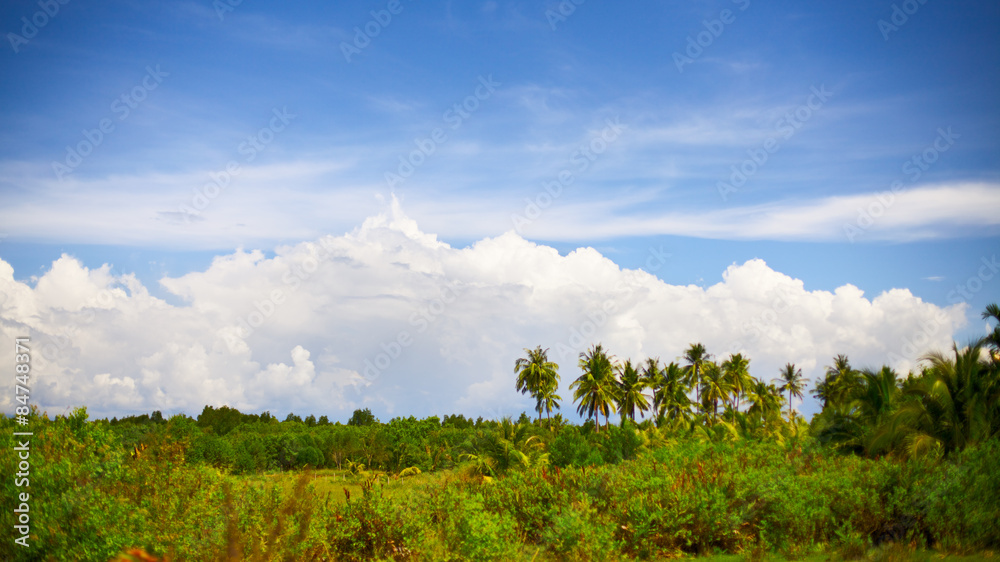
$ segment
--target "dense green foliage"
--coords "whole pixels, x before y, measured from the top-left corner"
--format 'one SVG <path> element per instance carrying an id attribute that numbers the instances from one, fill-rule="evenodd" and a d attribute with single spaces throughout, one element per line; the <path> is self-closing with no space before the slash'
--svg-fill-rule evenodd
<path id="1" fill-rule="evenodd" d="M 817 439 L 846 451 L 872 455 L 891 453 L 903 456 L 950 456 L 970 446 L 1000 436 L 1000 373 L 996 347 L 984 351 L 983 342 L 974 342 L 963 349 L 954 346 L 951 354 L 931 353 L 926 356 L 929 365 L 918 374 L 911 373 L 903 380 L 888 366 L 877 370 L 853 370 L 844 356 L 840 356 L 836 365 L 818 386 L 817 393 L 824 401 L 824 409 L 812 421 L 813 432 Z"/>
<path id="2" fill-rule="evenodd" d="M 33 419 L 38 447 L 31 487 L 34 522 L 30 552 L 13 552 L 10 542 L 0 547 L 0 557 L 24 560 L 107 560 L 130 547 L 189 560 L 224 559 L 231 550 L 237 559 L 305 559 L 530 560 L 573 560 L 642 558 L 720 552 L 778 551 L 791 555 L 817 550 L 868 548 L 888 540 L 951 550 L 981 551 L 1000 547 L 1000 470 L 1000 441 L 993 438 L 947 458 L 873 459 L 833 451 L 809 438 L 787 433 L 785 442 L 737 437 L 727 432 L 677 434 L 650 424 L 614 426 L 598 432 L 592 424 L 549 429 L 537 423 L 485 422 L 459 429 L 432 419 L 372 424 L 376 436 L 359 435 L 359 442 L 391 442 L 414 457 L 404 462 L 388 447 L 380 458 L 359 445 L 354 470 L 291 473 L 295 486 L 282 485 L 287 479 L 249 479 L 192 459 L 193 444 L 209 435 L 223 443 L 245 443 L 253 432 L 237 427 L 220 439 L 183 416 L 145 425 L 145 450 L 134 459 L 122 440 L 121 424 L 87 420 L 83 409 L 65 417 Z M 314 435 L 300 422 L 256 422 L 267 451 L 268 433 L 301 446 L 291 458 L 320 453 L 332 457 L 321 432 Z M 485 471 L 475 459 L 443 471 L 454 462 L 417 454 L 402 443 L 446 443 L 451 439 L 493 463 Z M 406 476 L 417 471 L 379 472 L 358 466 L 370 457 L 374 466 L 422 465 L 435 476 Z M 323 427 L 346 437 L 365 428 L 332 425 Z M 3 446 L 10 450 L 11 422 L 5 421 Z M 13 470 L 12 459 L 5 454 L 3 470 Z M 300 445 L 311 434 L 318 447 Z M 8 479 L 3 494 L 14 494 Z M 13 524 L 7 511 L 1 524 Z"/>

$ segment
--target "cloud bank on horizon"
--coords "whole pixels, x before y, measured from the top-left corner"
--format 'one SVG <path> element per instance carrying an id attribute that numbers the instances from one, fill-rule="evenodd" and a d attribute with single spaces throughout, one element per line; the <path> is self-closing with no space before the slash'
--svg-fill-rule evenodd
<path id="1" fill-rule="evenodd" d="M 0 259 L 0 338 L 7 340 L 33 333 L 36 395 L 52 414 L 83 404 L 99 417 L 154 411 L 197 415 L 204 405 L 227 405 L 246 411 L 326 415 L 344 421 L 355 408 L 367 407 L 380 416 L 449 414 L 492 417 L 530 411 L 534 404 L 514 391 L 513 363 L 527 347 L 542 345 L 560 366 L 562 395 L 569 398 L 568 384 L 579 375 L 577 354 L 598 341 L 619 358 L 677 360 L 689 344 L 702 341 L 718 360 L 735 351 L 749 354 L 752 374 L 768 382 L 785 362 L 794 362 L 815 382 L 835 354 L 847 353 L 857 367 L 889 364 L 905 373 L 926 350 L 950 348 L 954 332 L 966 322 L 966 304 L 939 306 L 925 302 L 902 288 L 869 297 L 852 284 L 829 291 L 813 290 L 757 259 L 728 267 L 719 282 L 706 287 L 671 285 L 644 270 L 623 269 L 591 247 L 563 254 L 510 232 L 457 249 L 420 230 L 393 199 L 389 208 L 349 233 L 281 247 L 271 256 L 244 250 L 217 256 L 208 268 L 159 282 L 185 303 L 175 306 L 155 297 L 132 274 L 114 275 L 110 265 L 91 269 L 64 254 L 32 285 L 15 280 L 12 266 Z M 646 267 L 654 272 L 670 259 L 651 247 Z M 3 382 L 2 407 L 11 410 L 12 382 Z M 812 414 L 819 406 L 809 397 L 798 409 Z M 575 405 L 564 399 L 561 410 L 575 419 Z M 10 346 L 2 347 L 0 361 L 13 362 Z"/>

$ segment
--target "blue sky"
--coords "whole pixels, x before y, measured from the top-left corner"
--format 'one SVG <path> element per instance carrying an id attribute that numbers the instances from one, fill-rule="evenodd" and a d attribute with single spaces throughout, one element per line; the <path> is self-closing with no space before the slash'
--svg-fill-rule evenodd
<path id="1" fill-rule="evenodd" d="M 360 244 L 396 233 L 406 238 L 382 258 L 417 271 L 424 258 L 428 274 L 458 279 L 492 259 L 483 242 L 502 240 L 508 256 L 524 250 L 508 231 L 534 247 L 596 296 L 592 271 L 569 259 L 575 249 L 589 247 L 621 271 L 644 269 L 668 288 L 725 284 L 725 271 L 759 258 L 769 271 L 801 282 L 804 294 L 832 293 L 849 284 L 861 290 L 869 306 L 885 291 L 907 290 L 907 304 L 881 312 L 858 335 L 836 340 L 842 351 L 877 364 L 886 353 L 864 348 L 868 339 L 906 338 L 884 326 L 928 305 L 964 318 L 933 337 L 963 341 L 984 331 L 978 312 L 1000 295 L 992 270 L 1000 235 L 1000 112 L 995 98 L 1000 83 L 1000 8 L 993 2 L 843 2 L 835 4 L 739 1 L 659 2 L 364 2 L 339 5 L 245 1 L 53 3 L 12 1 L 0 7 L 0 27 L 6 38 L 0 64 L 0 256 L 13 269 L 0 309 L 6 331 L 27 325 L 47 338 L 84 305 L 46 301 L 38 279 L 122 289 L 127 301 L 147 297 L 180 315 L 241 306 L 215 294 L 208 282 L 239 283 L 218 272 L 224 260 L 260 249 L 262 258 L 245 275 L 282 261 L 328 235 Z M 94 374 L 54 359 L 52 371 L 132 385 L 138 405 L 110 391 L 90 395 L 96 411 L 194 410 L 215 399 L 206 389 L 179 401 L 159 379 L 184 378 L 177 364 L 148 375 L 160 341 L 110 364 L 83 361 Z M 300 402 L 250 398 L 247 393 L 266 365 L 314 365 L 308 389 L 325 376 L 318 348 L 276 328 L 248 338 L 242 393 L 230 399 L 244 408 L 282 410 Z M 363 404 L 387 414 L 425 413 L 425 404 L 406 402 L 406 392 L 431 383 L 429 372 L 460 361 L 443 353 L 450 336 L 442 332 L 426 342 L 427 359 L 406 367 L 411 387 L 367 382 L 364 392 L 337 395 L 335 413 Z M 498 388 L 521 347 L 555 346 L 566 327 L 555 322 L 551 330 L 495 344 L 497 372 L 464 380 L 436 412 L 530 409 L 510 388 L 491 406 L 475 405 L 476 389 Z M 486 330 L 505 306 L 545 308 L 534 280 L 479 277 L 476 287 L 495 283 L 493 297 L 514 286 L 532 288 L 536 297 L 477 301 L 462 330 Z M 384 324 L 372 323 L 366 344 L 326 344 L 344 380 L 358 374 L 397 329 L 389 313 Z M 351 286 L 338 273 L 336 297 L 324 302 L 337 317 L 374 282 Z M 432 303 L 401 277 L 380 287 L 381 295 Z M 815 361 L 811 377 L 821 374 L 827 348 L 804 346 L 800 361 Z M 679 356 L 652 336 L 629 352 Z M 72 357 L 92 357 L 103 343 L 75 338 Z M 713 332 L 693 311 L 686 328 L 692 341 Z M 735 297 L 712 304 L 753 318 L 752 306 Z M 239 315 L 228 313 L 192 332 L 216 334 Z M 64 407 L 85 383 L 75 390 L 51 388 L 50 405 Z M 603 336 L 628 342 L 625 316 Z M 771 351 L 748 344 L 770 370 Z M 571 360 L 564 368 L 564 383 L 578 375 Z M 670 257 L 649 268 L 655 251 Z M 75 266 L 55 267 L 65 253 Z M 352 358 L 348 347 L 372 348 Z M 307 400 L 299 409 L 321 409 Z"/>

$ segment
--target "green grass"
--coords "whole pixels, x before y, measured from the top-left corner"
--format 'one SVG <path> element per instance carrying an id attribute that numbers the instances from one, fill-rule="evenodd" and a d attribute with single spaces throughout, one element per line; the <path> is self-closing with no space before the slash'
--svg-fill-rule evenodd
<path id="1" fill-rule="evenodd" d="M 319 498 L 329 497 L 334 504 L 344 504 L 347 500 L 345 488 L 352 498 L 360 498 L 363 493 L 363 484 L 376 473 L 372 471 L 366 471 L 360 474 L 353 474 L 346 470 L 326 469 L 308 471 L 309 480 L 308 493 Z M 403 477 L 388 475 L 379 476 L 386 497 L 395 500 L 407 497 L 416 489 L 433 484 L 438 484 L 457 477 L 459 472 L 454 469 L 449 469 Z M 234 477 L 244 486 L 277 486 L 286 494 L 293 493 L 296 483 L 303 473 L 299 471 L 289 471 L 264 474 L 238 476 Z"/>

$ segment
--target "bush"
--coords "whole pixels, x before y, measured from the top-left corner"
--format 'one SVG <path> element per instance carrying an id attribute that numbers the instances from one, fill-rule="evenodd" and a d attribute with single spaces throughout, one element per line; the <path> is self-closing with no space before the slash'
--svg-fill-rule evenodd
<path id="1" fill-rule="evenodd" d="M 608 521 L 602 520 L 586 498 L 579 502 L 561 507 L 554 515 L 552 525 L 545 530 L 542 541 L 547 550 L 562 560 L 595 560 L 606 560 L 613 557 L 618 546 L 614 538 L 614 525 Z"/>
<path id="2" fill-rule="evenodd" d="M 510 515 L 502 511 L 484 509 L 481 495 L 476 494 L 463 498 L 449 541 L 453 551 L 460 553 L 464 559 L 481 561 L 498 560 L 510 560 L 516 558 L 520 541 L 515 532 L 515 525 Z"/>
<path id="3" fill-rule="evenodd" d="M 947 550 L 966 551 L 994 550 L 1000 547 L 1000 443 L 1000 439 L 995 438 L 979 446 L 967 449 L 960 454 L 954 463 L 943 464 L 923 481 L 916 492 L 916 496 L 923 498 L 924 516 L 932 538 Z"/>
<path id="4" fill-rule="evenodd" d="M 641 444 L 641 439 L 635 429 L 635 423 L 628 422 L 625 427 L 613 426 L 609 427 L 607 432 L 600 441 L 603 461 L 608 464 L 616 464 L 624 460 L 631 460 L 635 458 Z"/>
<path id="5" fill-rule="evenodd" d="M 297 465 L 300 467 L 310 467 L 315 468 L 323 466 L 323 455 L 315 446 L 308 446 L 299 451 L 296 456 Z"/>
<path id="6" fill-rule="evenodd" d="M 589 466 L 600 464 L 604 461 L 597 447 L 591 445 L 585 437 L 575 428 L 564 428 L 549 446 L 549 457 L 550 463 L 561 468 Z"/>

